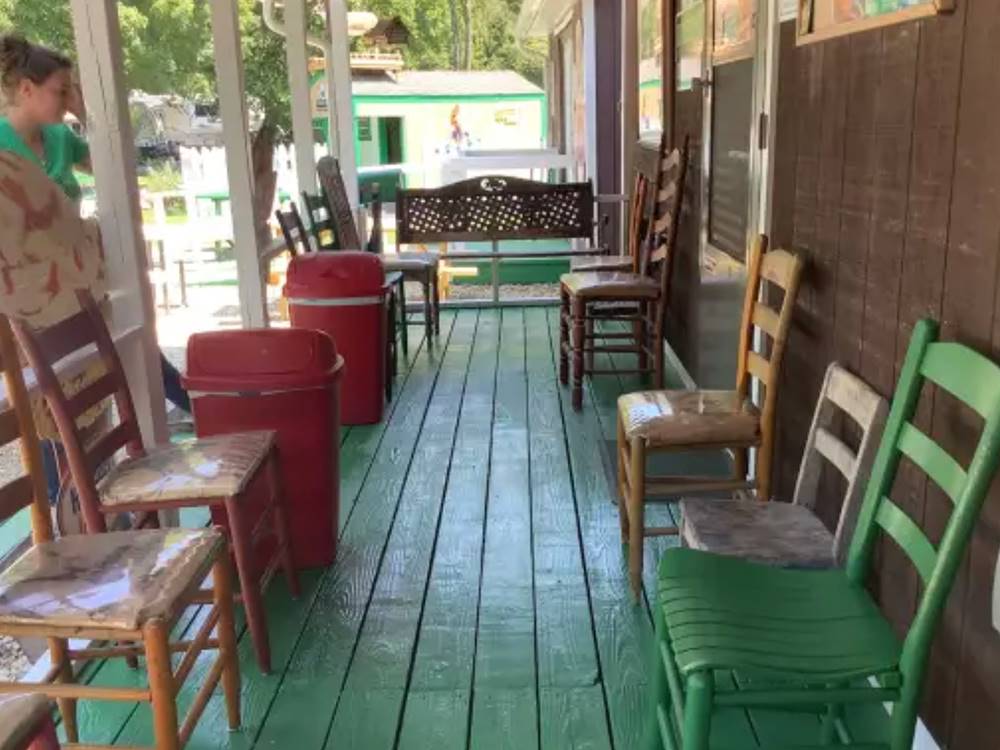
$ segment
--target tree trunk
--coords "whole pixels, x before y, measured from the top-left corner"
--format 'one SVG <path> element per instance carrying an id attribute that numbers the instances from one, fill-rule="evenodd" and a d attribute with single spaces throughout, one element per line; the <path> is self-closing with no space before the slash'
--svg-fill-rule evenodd
<path id="1" fill-rule="evenodd" d="M 462 53 L 461 32 L 457 4 L 460 0 L 449 0 L 452 33 L 451 46 L 451 65 L 453 70 L 459 70 L 461 66 L 461 51 Z"/>
<path id="2" fill-rule="evenodd" d="M 472 14 L 472 8 L 473 0 L 465 0 L 464 10 L 465 31 L 464 68 L 470 71 L 473 67 L 473 37 Z"/>

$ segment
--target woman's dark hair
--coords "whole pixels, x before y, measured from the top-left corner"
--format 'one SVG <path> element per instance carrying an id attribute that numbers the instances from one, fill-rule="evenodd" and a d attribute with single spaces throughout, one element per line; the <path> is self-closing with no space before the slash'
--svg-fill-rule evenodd
<path id="1" fill-rule="evenodd" d="M 26 79 L 38 85 L 44 83 L 50 76 L 59 71 L 72 68 L 72 62 L 67 56 L 41 46 L 30 43 L 22 35 L 13 34 L 0 37 L 0 88 L 7 94 L 11 94 L 21 82 Z"/>

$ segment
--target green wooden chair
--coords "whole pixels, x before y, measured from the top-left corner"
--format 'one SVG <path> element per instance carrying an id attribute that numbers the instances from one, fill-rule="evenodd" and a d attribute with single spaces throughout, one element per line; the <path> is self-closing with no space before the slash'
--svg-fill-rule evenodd
<path id="1" fill-rule="evenodd" d="M 655 614 L 658 653 L 654 681 L 655 711 L 648 724 L 645 747 L 673 750 L 708 750 L 715 711 L 736 708 L 815 712 L 824 716 L 817 724 L 816 744 L 867 750 L 909 750 L 912 745 L 922 685 L 932 638 L 1000 458 L 1000 367 L 961 344 L 937 342 L 937 324 L 923 319 L 915 328 L 844 569 L 818 571 L 782 569 L 690 549 L 670 549 L 661 558 Z M 912 561 L 924 583 L 918 610 L 902 643 L 864 587 L 878 536 L 884 533 L 893 539 Z M 924 381 L 933 382 L 981 415 L 985 425 L 971 461 L 966 469 L 911 422 Z M 903 456 L 925 472 L 952 500 L 955 506 L 937 548 L 889 496 Z M 843 718 L 846 706 L 894 703 L 884 742 L 854 741 Z M 732 674 L 751 678 L 733 681 Z"/>

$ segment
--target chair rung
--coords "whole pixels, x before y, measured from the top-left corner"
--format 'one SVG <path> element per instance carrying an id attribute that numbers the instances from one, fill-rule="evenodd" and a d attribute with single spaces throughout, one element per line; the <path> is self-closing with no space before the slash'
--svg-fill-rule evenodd
<path id="1" fill-rule="evenodd" d="M 610 369 L 593 369 L 587 370 L 587 374 L 607 375 L 628 374 L 642 374 L 652 372 L 654 368 L 650 367 L 648 368 L 638 368 L 626 369 L 622 368 Z"/>
<path id="2" fill-rule="evenodd" d="M 643 535 L 647 537 L 676 536 L 679 535 L 679 529 L 675 526 L 671 526 L 669 527 L 648 527 L 643 530 Z"/>

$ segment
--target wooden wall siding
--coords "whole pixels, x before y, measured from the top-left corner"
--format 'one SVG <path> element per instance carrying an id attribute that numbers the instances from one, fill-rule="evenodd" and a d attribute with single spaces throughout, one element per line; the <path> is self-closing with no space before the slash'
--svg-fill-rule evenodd
<path id="1" fill-rule="evenodd" d="M 995 62 L 996 39 L 1000 38 L 1000 4 L 995 0 L 960 0 L 957 13 L 796 48 L 792 23 L 783 27 L 776 128 L 773 241 L 803 253 L 809 266 L 787 355 L 779 417 L 778 494 L 790 497 L 811 412 L 826 362 L 839 358 L 886 395 L 891 394 L 915 319 L 929 315 L 941 320 L 944 333 L 1000 360 L 1000 105 L 1000 81 Z M 976 750 L 996 746 L 1000 733 L 1000 637 L 990 624 L 991 589 L 1000 540 L 1000 485 L 988 501 L 934 647 L 923 716 L 942 748 Z M 878 569 L 872 585 L 888 617 L 901 632 L 911 619 L 919 591 L 917 577 L 903 555 L 889 542 L 878 551 Z M 964 462 L 979 423 L 949 397 L 927 389 L 917 422 Z M 952 507 L 947 498 L 916 471 L 905 470 L 892 495 L 937 540 Z"/>

